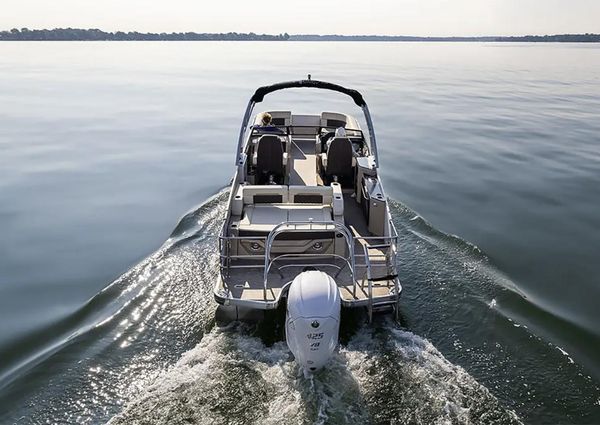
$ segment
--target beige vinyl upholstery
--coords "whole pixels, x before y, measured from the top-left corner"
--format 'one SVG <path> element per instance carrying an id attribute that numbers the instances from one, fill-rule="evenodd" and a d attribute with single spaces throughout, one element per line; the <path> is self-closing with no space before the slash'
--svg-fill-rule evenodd
<path id="1" fill-rule="evenodd" d="M 334 193 L 342 193 L 338 184 L 332 183 L 332 186 L 314 186 L 292 185 L 288 186 L 284 185 L 242 185 L 238 186 L 234 199 L 241 201 L 243 205 L 251 205 L 257 203 L 266 203 L 255 200 L 257 196 L 272 195 L 277 195 L 281 197 L 281 202 L 270 202 L 273 203 L 288 203 L 293 204 L 302 202 L 297 202 L 298 197 L 304 195 L 321 195 L 322 199 L 318 204 L 331 205 L 334 200 Z"/>
<path id="2" fill-rule="evenodd" d="M 333 198 L 333 191 L 332 187 L 322 186 L 303 186 L 301 185 L 295 186 L 289 185 L 288 198 L 290 203 L 300 203 L 298 198 L 304 195 L 320 195 L 322 199 L 321 203 L 325 205 L 331 205 Z"/>
<path id="3" fill-rule="evenodd" d="M 317 222 L 330 221 L 343 222 L 343 199 L 340 185 L 333 182 L 332 186 L 296 186 L 274 185 L 240 185 L 232 200 L 232 214 L 240 216 L 239 229 L 263 232 L 272 230 L 277 224 L 288 221 L 313 221 Z"/>
<path id="4" fill-rule="evenodd" d="M 331 112 L 323 112 L 321 115 L 321 126 L 324 127 L 328 127 L 328 121 L 331 120 L 337 121 L 345 123 L 347 122 L 347 115 L 341 113 Z M 342 126 L 346 128 L 346 125 Z M 337 127 L 339 126 L 334 126 Z"/>
<path id="5" fill-rule="evenodd" d="M 331 184 L 331 186 L 333 195 L 332 204 L 333 211 L 334 217 L 341 217 L 341 221 L 343 224 L 344 207 L 344 203 L 342 189 L 340 184 L 335 182 Z"/>
<path id="6" fill-rule="evenodd" d="M 244 215 L 239 224 L 239 230 L 250 230 L 258 232 L 270 232 L 277 224 L 288 221 L 288 210 L 285 206 L 262 205 L 248 205 L 244 210 Z"/>
<path id="7" fill-rule="evenodd" d="M 332 221 L 332 208 L 329 206 L 303 205 L 299 206 L 288 204 L 284 205 L 249 205 L 244 208 L 244 214 L 238 226 L 239 230 L 243 231 L 264 232 L 270 232 L 276 226 L 281 223 L 290 221 L 294 222 L 301 221 L 328 222 Z"/>
<path id="8" fill-rule="evenodd" d="M 288 187 L 284 185 L 244 185 L 240 187 L 242 193 L 243 201 L 243 205 L 250 205 L 256 203 L 254 199 L 258 196 L 281 195 L 281 202 L 273 202 L 276 203 L 288 203 Z"/>
<path id="9" fill-rule="evenodd" d="M 270 200 L 268 203 L 288 203 L 288 187 L 284 185 L 239 185 L 232 199 L 231 212 L 233 216 L 241 216 L 245 205 L 252 205 L 256 203 L 265 203 Z M 280 198 L 280 202 L 272 202 L 275 201 L 279 201 Z"/>
<path id="10" fill-rule="evenodd" d="M 301 221 L 328 222 L 332 220 L 332 208 L 329 206 L 317 206 L 297 205 L 288 208 L 288 221 Z"/>

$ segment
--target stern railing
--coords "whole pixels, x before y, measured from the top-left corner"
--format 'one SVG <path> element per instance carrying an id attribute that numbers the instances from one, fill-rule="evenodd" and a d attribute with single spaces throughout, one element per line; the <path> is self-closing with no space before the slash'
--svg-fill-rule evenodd
<path id="1" fill-rule="evenodd" d="M 307 258 L 327 258 L 342 259 L 346 264 L 340 268 L 338 266 L 330 264 L 317 264 L 313 263 L 305 264 L 294 264 L 294 266 L 310 266 L 321 265 L 338 267 L 336 278 L 344 267 L 348 266 L 352 280 L 354 296 L 356 292 L 356 286 L 353 238 L 345 225 L 331 221 L 292 221 L 280 223 L 272 229 L 267 238 L 265 248 L 264 279 L 263 279 L 265 299 L 268 288 L 268 274 L 274 262 L 281 259 L 295 260 Z M 332 231 L 337 232 L 334 236 L 335 239 L 339 233 L 344 237 L 348 251 L 348 257 L 344 257 L 337 254 L 327 253 L 318 254 L 312 253 L 302 253 L 284 254 L 272 257 L 271 253 L 276 237 L 283 233 L 287 233 L 308 232 L 306 231 L 319 233 Z"/>
<path id="2" fill-rule="evenodd" d="M 367 290 L 368 300 L 369 319 L 371 318 L 373 307 L 373 292 L 372 281 L 382 279 L 374 276 L 373 269 L 384 266 L 386 271 L 384 278 L 395 281 L 395 293 L 399 297 L 399 283 L 397 277 L 397 267 L 396 263 L 398 236 L 396 229 L 390 219 L 390 236 L 368 236 L 352 235 L 350 231 L 345 225 L 330 221 L 297 221 L 280 223 L 273 228 L 267 236 L 224 236 L 225 229 L 219 237 L 220 267 L 221 276 L 228 276 L 230 269 L 263 269 L 263 288 L 265 299 L 269 288 L 268 281 L 268 275 L 274 267 L 282 277 L 281 269 L 289 267 L 330 267 L 338 269 L 335 275 L 336 279 L 343 269 L 347 267 L 352 278 L 353 296 L 356 300 L 357 283 L 357 267 L 365 269 L 360 285 L 362 290 Z M 283 233 L 304 232 L 308 231 L 317 233 L 332 232 L 342 235 L 348 252 L 347 256 L 331 253 L 290 253 L 274 255 L 272 251 L 278 236 Z M 254 254 L 231 254 L 231 244 L 244 242 L 261 244 L 265 251 Z M 313 261 L 326 258 L 342 261 L 342 265 Z M 282 260 L 288 260 L 294 263 L 277 267 L 275 263 Z M 255 264 L 235 264 L 237 260 L 254 260 Z M 355 242 L 362 244 L 362 254 L 355 253 Z M 378 259 L 384 259 L 383 264 L 377 264 Z M 304 263 L 297 261 L 304 260 L 314 260 Z M 366 277 L 366 289 L 364 278 Z"/>

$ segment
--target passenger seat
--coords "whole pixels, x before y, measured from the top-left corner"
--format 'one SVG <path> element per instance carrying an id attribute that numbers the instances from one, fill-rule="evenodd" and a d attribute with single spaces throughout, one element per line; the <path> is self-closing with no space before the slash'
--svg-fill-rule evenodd
<path id="1" fill-rule="evenodd" d="M 353 161 L 353 149 L 351 141 L 347 138 L 343 137 L 336 137 L 330 143 L 326 154 L 321 154 L 321 162 L 324 174 L 326 178 L 327 182 L 346 182 L 354 176 Z"/>
<path id="2" fill-rule="evenodd" d="M 253 164 L 256 168 L 257 178 L 257 184 L 283 184 L 284 182 L 286 155 L 284 152 L 281 139 L 275 135 L 262 135 L 259 140 L 253 158 Z"/>

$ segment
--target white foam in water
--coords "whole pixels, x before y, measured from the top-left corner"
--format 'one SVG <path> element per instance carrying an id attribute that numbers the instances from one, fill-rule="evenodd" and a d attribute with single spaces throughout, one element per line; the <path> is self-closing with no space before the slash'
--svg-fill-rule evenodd
<path id="1" fill-rule="evenodd" d="M 409 332 L 389 327 L 380 335 L 367 328 L 342 351 L 366 398 L 380 399 L 376 402 L 379 411 L 375 414 L 375 422 L 385 422 L 396 421 L 400 423 L 465 424 L 500 421 L 497 423 L 520 423 L 515 413 L 501 408 L 495 398 L 490 393 L 462 368 L 449 362 L 430 342 Z"/>
<path id="2" fill-rule="evenodd" d="M 572 358 L 570 357 L 569 353 L 565 351 L 565 350 L 558 346 L 556 346 L 557 349 L 565 356 L 566 356 L 569 362 L 569 363 L 573 364 L 574 362 Z"/>
<path id="3" fill-rule="evenodd" d="M 290 389 L 288 383 L 297 379 L 293 363 L 287 361 L 289 354 L 283 342 L 266 348 L 259 339 L 227 331 L 215 330 L 205 336 L 199 345 L 188 352 L 172 367 L 163 374 L 138 398 L 131 403 L 120 417 L 113 419 L 112 423 L 126 423 L 148 421 L 158 424 L 167 420 L 178 422 L 190 420 L 194 423 L 207 424 L 229 420 L 240 423 L 249 422 L 273 423 L 296 418 L 302 415 L 300 397 Z"/>
<path id="4" fill-rule="evenodd" d="M 162 375 L 140 395 L 127 405 L 123 413 L 112 420 L 111 424 L 185 422 L 205 424 L 222 422 L 271 424 L 288 423 L 355 423 L 380 422 L 448 424 L 452 423 L 469 424 L 485 419 L 487 423 L 499 418 L 500 423 L 518 423 L 517 415 L 500 407 L 496 399 L 463 369 L 449 362 L 427 341 L 410 333 L 389 327 L 375 331 L 368 327 L 360 330 L 347 346 L 342 348 L 327 368 L 314 375 L 304 375 L 294 363 L 284 341 L 267 348 L 259 338 L 246 335 L 244 327 L 215 329 Z"/>
<path id="5" fill-rule="evenodd" d="M 128 405 L 123 413 L 112 420 L 112 424 L 141 422 L 160 423 L 167 421 L 183 422 L 187 421 L 203 424 L 229 422 L 270 424 L 291 423 L 327 423 L 331 421 L 347 423 L 365 423 L 366 416 L 354 407 L 360 394 L 339 375 L 340 370 L 346 374 L 345 378 L 354 381 L 338 356 L 331 369 L 316 377 L 310 376 L 306 377 L 291 359 L 290 352 L 283 341 L 269 347 L 265 346 L 260 339 L 227 329 L 223 330 L 217 329 L 206 335 L 199 345 L 185 354 L 177 363 L 163 374 L 137 398 Z"/>

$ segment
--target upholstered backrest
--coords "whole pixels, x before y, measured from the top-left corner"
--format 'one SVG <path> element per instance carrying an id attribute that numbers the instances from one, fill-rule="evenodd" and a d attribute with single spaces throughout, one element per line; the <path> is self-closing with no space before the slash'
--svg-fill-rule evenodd
<path id="1" fill-rule="evenodd" d="M 284 151 L 281 140 L 277 135 L 264 135 L 259 138 L 256 154 L 256 168 L 260 180 L 265 175 L 272 174 L 278 177 L 283 176 L 284 172 L 283 155 Z"/>
<path id="2" fill-rule="evenodd" d="M 321 126 L 324 127 L 335 128 L 342 127 L 346 127 L 347 121 L 347 116 L 344 114 L 332 112 L 323 112 L 320 117 L 321 121 Z"/>
<path id="3" fill-rule="evenodd" d="M 270 113 L 272 117 L 272 121 L 273 125 L 278 127 L 289 126 L 291 125 L 291 117 L 292 115 L 290 111 L 271 111 Z"/>
<path id="4" fill-rule="evenodd" d="M 333 182 L 331 186 L 311 186 L 293 185 L 289 186 L 281 185 L 240 185 L 234 197 L 232 211 L 236 215 L 241 215 L 242 211 L 244 205 L 277 204 L 296 204 L 300 208 L 308 208 L 308 204 L 317 204 L 328 207 L 332 207 L 334 215 L 343 215 L 343 199 L 340 185 Z"/>
<path id="5" fill-rule="evenodd" d="M 333 198 L 333 189 L 329 186 L 296 186 L 290 185 L 289 190 L 288 199 L 290 203 L 296 203 L 301 204 L 305 203 L 316 204 L 331 205 Z"/>
<path id="6" fill-rule="evenodd" d="M 242 188 L 243 204 L 247 205 L 251 204 L 272 203 L 288 203 L 288 188 L 284 185 L 245 185 L 240 188 Z"/>
<path id="7" fill-rule="evenodd" d="M 352 167 L 353 149 L 352 144 L 348 138 L 342 137 L 336 137 L 331 142 L 327 150 L 327 159 L 326 174 L 331 175 L 347 176 L 352 174 Z"/>

